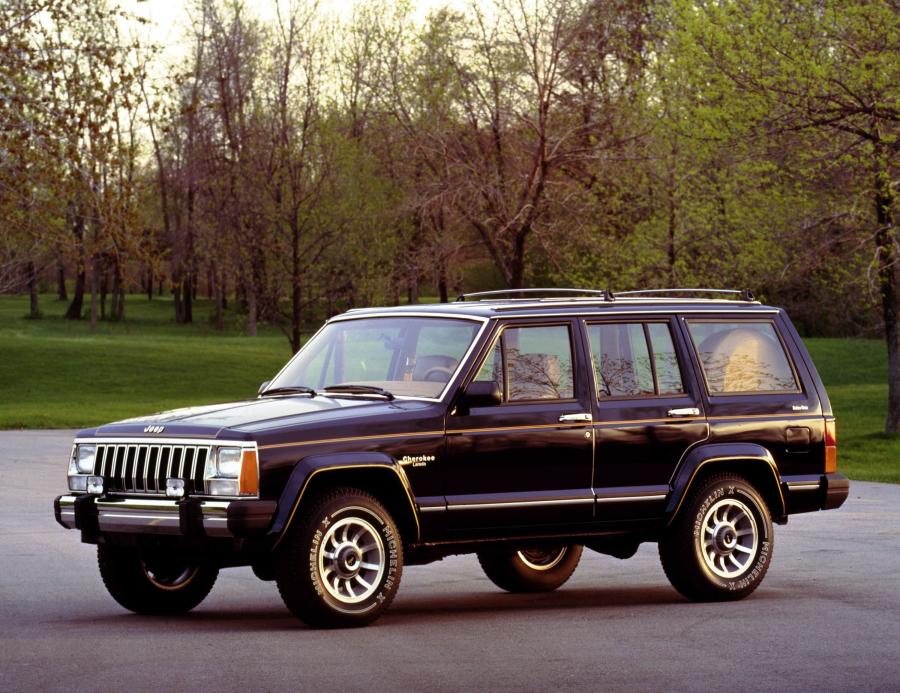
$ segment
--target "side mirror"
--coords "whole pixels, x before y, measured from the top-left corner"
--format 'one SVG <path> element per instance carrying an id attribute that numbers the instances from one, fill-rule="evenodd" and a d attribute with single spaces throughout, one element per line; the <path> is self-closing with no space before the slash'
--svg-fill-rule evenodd
<path id="1" fill-rule="evenodd" d="M 262 383 L 259 387 L 258 391 L 258 395 L 262 394 L 267 387 L 268 387 L 271 382 L 272 381 L 268 380 Z"/>
<path id="2" fill-rule="evenodd" d="M 493 406 L 498 405 L 502 402 L 502 394 L 499 383 L 495 381 L 475 381 L 470 383 L 464 392 L 460 404 L 465 408 Z"/>

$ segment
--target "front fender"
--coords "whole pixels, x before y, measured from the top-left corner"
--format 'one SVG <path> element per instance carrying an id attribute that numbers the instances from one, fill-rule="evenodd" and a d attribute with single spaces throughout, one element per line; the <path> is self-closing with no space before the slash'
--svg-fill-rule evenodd
<path id="1" fill-rule="evenodd" d="M 391 456 L 378 452 L 344 452 L 309 456 L 302 459 L 295 466 L 279 498 L 276 516 L 269 530 L 269 536 L 277 538 L 276 545 L 284 535 L 285 530 L 289 527 L 311 482 L 316 476 L 324 473 L 368 469 L 381 469 L 396 476 L 397 481 L 408 501 L 410 510 L 415 521 L 417 534 L 419 530 L 419 523 L 408 479 L 402 467 Z"/>
<path id="2" fill-rule="evenodd" d="M 674 474 L 671 483 L 672 489 L 666 509 L 666 524 L 670 523 L 677 513 L 696 478 L 701 471 L 708 471 L 712 468 L 735 472 L 750 476 L 751 481 L 763 487 L 757 488 L 769 504 L 773 517 L 777 519 L 785 516 L 785 505 L 777 466 L 771 453 L 766 447 L 752 443 L 710 443 L 693 448 L 684 459 Z"/>

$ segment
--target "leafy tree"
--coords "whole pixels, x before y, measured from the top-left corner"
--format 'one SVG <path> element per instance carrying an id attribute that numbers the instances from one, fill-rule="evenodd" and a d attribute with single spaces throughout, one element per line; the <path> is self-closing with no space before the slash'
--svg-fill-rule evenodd
<path id="1" fill-rule="evenodd" d="M 824 210 L 823 220 L 839 215 L 854 222 L 856 237 L 867 239 L 872 248 L 875 282 L 880 299 L 889 360 L 887 432 L 900 432 L 900 252 L 895 224 L 897 167 L 900 127 L 900 17 L 896 1 L 848 2 L 837 0 L 797 0 L 793 2 L 732 0 L 712 2 L 676 2 L 676 37 L 684 69 L 694 70 L 695 78 L 707 80 L 697 88 L 708 107 L 708 127 L 765 139 L 787 152 L 779 164 L 798 174 L 798 185 L 816 184 L 827 178 L 843 183 L 841 199 L 825 196 L 839 207 Z M 806 228 L 822 228 L 821 222 Z"/>

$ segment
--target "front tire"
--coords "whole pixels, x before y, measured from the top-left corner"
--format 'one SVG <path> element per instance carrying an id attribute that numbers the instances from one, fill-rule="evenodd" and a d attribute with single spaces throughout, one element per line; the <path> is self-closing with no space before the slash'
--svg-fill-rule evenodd
<path id="1" fill-rule="evenodd" d="M 311 626 L 323 628 L 364 626 L 376 620 L 388 607 L 396 594 L 402 573 L 402 543 L 396 525 L 388 512 L 376 498 L 358 489 L 338 488 L 326 493 L 313 501 L 286 538 L 277 560 L 276 583 L 286 606 L 298 618 Z"/>
<path id="2" fill-rule="evenodd" d="M 773 550 L 773 526 L 766 503 L 754 487 L 741 477 L 721 473 L 704 480 L 685 502 L 684 506 L 659 543 L 659 553 L 664 570 L 672 585 L 684 596 L 695 601 L 720 601 L 741 599 L 749 595 L 759 586 L 770 564 Z"/>
<path id="3" fill-rule="evenodd" d="M 98 545 L 98 565 L 102 579 L 111 596 L 123 607 L 138 614 L 151 615 L 186 613 L 201 603 L 210 592 L 217 578 L 219 569 L 176 551 L 144 550 L 134 547 Z"/>
<path id="4" fill-rule="evenodd" d="M 500 588 L 513 593 L 526 593 L 545 592 L 555 590 L 567 581 L 573 573 L 579 562 L 583 549 L 581 545 L 555 545 L 530 547 L 514 550 L 484 551 L 477 554 L 481 566 L 488 578 Z"/>

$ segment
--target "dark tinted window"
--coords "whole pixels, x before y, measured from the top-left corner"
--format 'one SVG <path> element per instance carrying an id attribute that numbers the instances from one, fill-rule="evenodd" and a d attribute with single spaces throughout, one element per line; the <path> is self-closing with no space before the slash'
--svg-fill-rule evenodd
<path id="1" fill-rule="evenodd" d="M 773 323 L 767 322 L 721 322 L 691 321 L 688 326 L 704 371 L 710 394 L 770 392 L 793 392 L 799 389 L 793 372 L 783 347 L 776 334 Z"/>
<path id="2" fill-rule="evenodd" d="M 663 323 L 609 323 L 587 325 L 591 348 L 593 365 L 599 397 L 635 397 L 683 393 L 684 388 L 669 326 Z"/>

